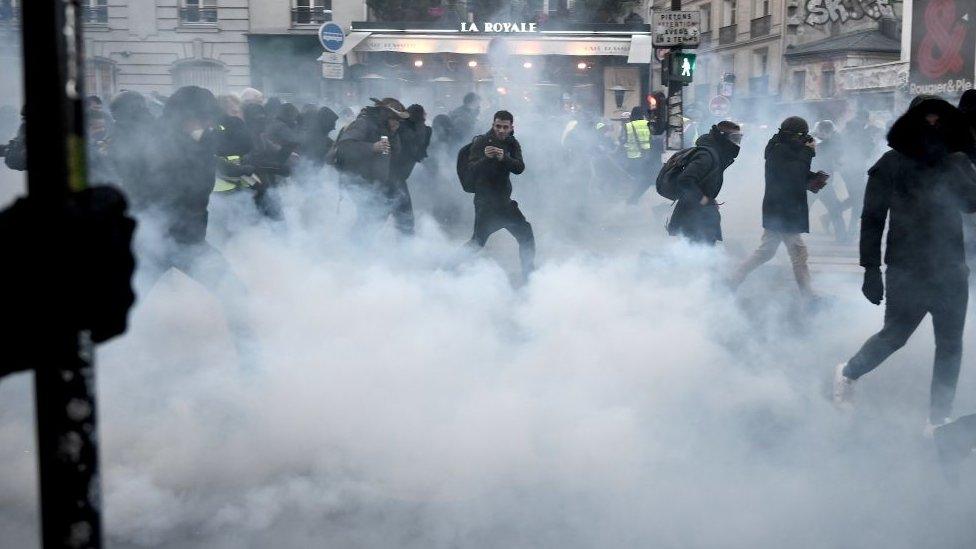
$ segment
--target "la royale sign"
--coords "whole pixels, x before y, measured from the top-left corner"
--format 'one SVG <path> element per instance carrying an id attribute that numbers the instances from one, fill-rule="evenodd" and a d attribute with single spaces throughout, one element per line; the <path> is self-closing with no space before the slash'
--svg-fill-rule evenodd
<path id="1" fill-rule="evenodd" d="M 507 33 L 531 33 L 538 32 L 537 23 L 514 23 L 508 22 L 504 23 L 486 22 L 482 22 L 480 29 L 477 22 L 461 22 L 461 32 Z"/>

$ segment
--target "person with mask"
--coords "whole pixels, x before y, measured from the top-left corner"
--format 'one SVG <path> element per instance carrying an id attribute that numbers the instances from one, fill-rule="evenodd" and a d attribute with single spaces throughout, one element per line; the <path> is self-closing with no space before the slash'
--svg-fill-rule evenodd
<path id="1" fill-rule="evenodd" d="M 146 185 L 147 203 L 134 212 L 141 223 L 159 232 L 159 241 L 148 245 L 144 240 L 139 247 L 139 287 L 151 288 L 160 277 L 171 269 L 176 269 L 196 280 L 213 293 L 222 303 L 242 364 L 253 366 L 259 359 L 256 340 L 251 332 L 243 311 L 246 290 L 222 254 L 206 241 L 209 202 L 216 175 L 216 156 L 213 126 L 219 113 L 215 97 L 207 90 L 193 85 L 180 88 L 168 99 L 154 133 L 154 147 L 148 155 L 147 169 L 138 182 L 128 182 L 127 186 Z"/>
<path id="2" fill-rule="evenodd" d="M 801 293 L 808 298 L 813 297 L 807 249 L 801 234 L 809 232 L 809 215 L 807 191 L 820 190 L 815 181 L 825 181 L 824 177 L 810 171 L 812 161 L 815 155 L 815 140 L 809 133 L 808 123 L 802 118 L 793 116 L 784 120 L 778 131 L 767 144 L 765 151 L 765 191 L 762 209 L 762 224 L 764 230 L 759 248 L 732 274 L 730 284 L 733 289 L 738 287 L 751 272 L 774 257 L 780 244 L 784 244 L 791 259 L 795 278 Z"/>
<path id="3" fill-rule="evenodd" d="M 510 174 L 522 174 L 525 169 L 521 147 L 514 135 L 514 117 L 510 112 L 502 110 L 495 113 L 492 128 L 485 134 L 477 136 L 471 141 L 465 177 L 469 178 L 474 188 L 474 199 L 475 215 L 473 235 L 467 245 L 476 250 L 483 248 L 491 234 L 501 229 L 509 230 L 518 243 L 523 280 L 527 280 L 534 268 L 535 250 L 534 234 L 531 225 L 520 210 L 517 202 L 511 199 L 513 189 Z"/>
<path id="4" fill-rule="evenodd" d="M 835 173 L 843 169 L 843 151 L 840 147 L 840 142 L 837 138 L 836 125 L 830 120 L 822 120 L 816 124 L 814 131 L 814 137 L 819 141 L 816 146 L 816 154 L 812 165 L 815 170 L 830 173 Z M 814 200 L 820 199 L 827 211 L 822 217 L 821 221 L 826 230 L 834 235 L 837 242 L 841 243 L 847 239 L 847 229 L 844 217 L 846 206 L 837 195 L 836 185 L 828 185 L 814 195 Z"/>
<path id="5" fill-rule="evenodd" d="M 411 116 L 397 99 L 388 98 L 381 100 L 373 99 L 374 105 L 364 108 L 356 119 L 342 131 L 336 142 L 335 163 L 341 174 L 340 183 L 356 204 L 357 210 L 357 220 L 354 232 L 359 238 L 368 237 L 392 215 L 396 215 L 397 197 L 391 178 L 391 163 L 393 158 L 399 158 L 402 152 L 398 133 L 401 123 Z M 405 222 L 398 226 L 401 230 L 406 227 Z"/>
<path id="6" fill-rule="evenodd" d="M 465 143 L 470 139 L 476 130 L 481 103 L 481 99 L 475 92 L 469 92 L 464 96 L 462 105 L 452 111 L 448 115 L 455 133 L 455 143 Z"/>
<path id="7" fill-rule="evenodd" d="M 932 316 L 936 347 L 930 395 L 930 410 L 925 432 L 930 433 L 950 418 L 961 363 L 962 343 L 968 300 L 968 276 L 963 239 L 962 214 L 976 212 L 976 171 L 966 155 L 974 143 L 973 134 L 958 109 L 937 96 L 920 95 L 912 101 L 907 112 L 894 123 L 886 138 L 890 149 L 869 171 L 860 234 L 860 263 L 865 270 L 862 292 L 870 302 L 877 305 L 887 297 L 883 329 L 868 340 L 850 360 L 837 366 L 834 372 L 833 399 L 838 406 L 851 406 L 855 383 L 903 346 L 928 313 Z M 887 221 L 889 225 L 884 260 L 887 270 L 883 279 L 881 271 L 881 242 Z"/>
<path id="8" fill-rule="evenodd" d="M 741 127 L 732 121 L 721 121 L 696 141 L 696 150 L 689 159 L 687 165 L 677 177 L 676 184 L 679 195 L 666 231 L 672 236 L 682 236 L 695 243 L 714 246 L 716 242 L 722 240 L 721 217 L 716 199 L 722 188 L 724 181 L 724 172 L 735 160 L 739 153 L 742 136 Z"/>

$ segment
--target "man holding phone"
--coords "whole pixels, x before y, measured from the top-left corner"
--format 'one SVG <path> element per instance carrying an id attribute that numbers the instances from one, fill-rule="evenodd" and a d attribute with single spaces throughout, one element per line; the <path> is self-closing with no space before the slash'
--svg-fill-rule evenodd
<path id="1" fill-rule="evenodd" d="M 523 277 L 527 278 L 534 268 L 535 246 L 533 230 L 515 201 L 511 199 L 513 187 L 510 178 L 511 174 L 521 174 L 525 168 L 520 145 L 514 136 L 514 119 L 511 113 L 503 110 L 495 113 L 491 130 L 485 134 L 476 136 L 471 143 L 467 169 L 474 186 L 475 221 L 473 235 L 468 245 L 476 249 L 482 249 L 490 235 L 501 229 L 507 229 L 516 239 L 519 245 Z"/>

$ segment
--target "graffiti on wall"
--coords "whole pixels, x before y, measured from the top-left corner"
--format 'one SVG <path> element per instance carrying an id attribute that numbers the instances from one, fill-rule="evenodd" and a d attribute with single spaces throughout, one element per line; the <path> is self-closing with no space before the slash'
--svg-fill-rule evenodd
<path id="1" fill-rule="evenodd" d="M 807 15 L 805 19 L 805 23 L 812 26 L 824 25 L 831 22 L 840 23 L 845 23 L 852 20 L 856 21 L 866 17 L 875 20 L 894 17 L 894 12 L 890 0 L 807 0 L 806 5 Z"/>

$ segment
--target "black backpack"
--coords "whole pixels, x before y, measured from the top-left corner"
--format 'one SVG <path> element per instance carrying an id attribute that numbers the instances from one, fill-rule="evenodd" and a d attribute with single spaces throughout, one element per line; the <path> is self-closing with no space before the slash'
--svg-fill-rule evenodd
<path id="1" fill-rule="evenodd" d="M 468 173 L 469 160 L 471 145 L 470 143 L 461 148 L 458 152 L 456 166 L 457 174 L 463 190 L 469 193 L 475 193 L 474 182 Z"/>
<path id="2" fill-rule="evenodd" d="M 701 147 L 695 146 L 681 150 L 672 155 L 662 167 L 657 177 L 655 185 L 658 194 L 670 200 L 677 200 L 680 196 L 680 191 L 677 184 L 677 179 L 687 166 L 696 152 L 700 150 L 705 150 L 712 158 L 714 165 L 713 169 L 707 176 L 711 176 L 715 170 L 719 168 L 719 160 L 716 153 L 708 147 Z"/>

